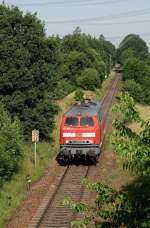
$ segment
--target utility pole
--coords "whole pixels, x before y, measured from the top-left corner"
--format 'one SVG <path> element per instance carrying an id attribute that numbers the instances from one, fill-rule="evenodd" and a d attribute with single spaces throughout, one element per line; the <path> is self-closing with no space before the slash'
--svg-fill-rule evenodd
<path id="1" fill-rule="evenodd" d="M 109 55 L 109 71 L 111 71 L 112 63 L 112 57 L 110 53 Z"/>

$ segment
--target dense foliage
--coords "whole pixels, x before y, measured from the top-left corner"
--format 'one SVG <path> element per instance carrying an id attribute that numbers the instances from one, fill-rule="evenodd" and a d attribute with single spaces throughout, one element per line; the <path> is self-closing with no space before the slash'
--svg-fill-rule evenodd
<path id="1" fill-rule="evenodd" d="M 120 44 L 118 49 L 117 52 L 117 56 L 119 61 L 123 64 L 126 59 L 134 57 L 138 59 L 139 60 L 146 60 L 149 54 L 148 53 L 148 48 L 146 43 L 139 35 L 133 34 L 129 34 L 124 38 Z"/>
<path id="2" fill-rule="evenodd" d="M 150 77 L 149 56 L 148 48 L 145 41 L 141 39 L 138 35 L 132 34 L 128 35 L 128 37 L 127 35 L 121 43 L 117 51 L 118 61 L 122 63 L 123 65 L 123 79 L 125 82 L 124 86 L 124 90 L 128 91 L 133 98 L 137 101 L 143 103 L 150 104 L 150 89 L 149 91 L 150 85 Z"/>
<path id="3" fill-rule="evenodd" d="M 0 6 L 0 100 L 1 100 L 12 117 L 18 117 L 23 125 L 23 129 L 25 137 L 30 137 L 32 129 L 36 128 L 40 130 L 41 137 L 46 138 L 53 129 L 54 125 L 54 116 L 57 112 L 58 109 L 54 103 L 55 99 L 62 98 L 70 92 L 78 87 L 89 89 L 94 89 L 100 86 L 105 76 L 109 72 L 110 66 L 110 55 L 114 60 L 115 50 L 113 45 L 102 37 L 98 39 L 93 38 L 89 35 L 83 34 L 78 27 L 72 34 L 68 35 L 61 39 L 58 36 L 54 37 L 46 37 L 44 29 L 44 26 L 35 14 L 28 13 L 24 14 L 16 7 L 6 7 L 3 3 Z M 86 78 L 88 81 L 85 86 Z M 89 75 L 86 76 L 86 71 Z M 93 79 L 95 78 L 96 82 Z"/>
<path id="4" fill-rule="evenodd" d="M 0 181 L 10 178 L 19 168 L 19 163 L 22 156 L 21 146 L 23 135 L 28 139 L 31 135 L 31 130 L 35 128 L 40 130 L 40 137 L 47 138 L 54 127 L 54 117 L 58 110 L 55 100 L 63 97 L 75 89 L 78 89 L 76 93 L 76 100 L 83 100 L 83 92 L 80 88 L 94 90 L 100 86 L 105 77 L 109 72 L 116 58 L 115 51 L 115 47 L 101 35 L 99 38 L 94 38 L 81 32 L 79 27 L 71 34 L 67 35 L 62 39 L 57 36 L 46 37 L 44 26 L 35 14 L 25 13 L 21 12 L 17 7 L 8 7 L 1 3 L 0 8 L 0 128 Z M 121 96 L 115 110 L 119 116 L 114 123 L 116 130 L 114 137 L 114 145 L 115 149 L 124 159 L 124 168 L 130 169 L 134 172 L 139 173 L 139 177 L 134 184 L 118 192 L 103 184 L 99 183 L 91 183 L 87 180 L 84 180 L 83 185 L 97 192 L 96 207 L 91 209 L 81 203 L 77 204 L 70 200 L 66 200 L 66 204 L 70 206 L 77 211 L 87 212 L 88 216 L 81 224 L 93 223 L 97 225 L 116 227 L 121 225 L 129 227 L 146 227 L 148 218 L 149 210 L 148 206 L 149 200 L 148 190 L 149 184 L 150 124 L 141 120 L 135 109 L 133 101 L 127 94 Z M 146 43 L 138 35 L 130 34 L 122 42 L 117 52 L 117 60 L 123 64 L 123 69 L 124 89 L 128 91 L 137 101 L 150 104 L 150 69 L 149 65 L 150 61 L 150 57 Z M 126 126 L 130 120 L 140 122 L 143 128 L 140 136 L 133 132 Z"/>
<path id="5" fill-rule="evenodd" d="M 13 173 L 17 172 L 21 156 L 20 141 L 23 133 L 25 139 L 30 139 L 32 130 L 37 128 L 40 132 L 40 138 L 44 139 L 49 137 L 55 125 L 54 120 L 55 115 L 58 111 L 58 107 L 54 100 L 62 98 L 67 95 L 72 91 L 77 89 L 76 98 L 83 99 L 81 88 L 94 90 L 100 87 L 105 75 L 109 73 L 110 67 L 110 55 L 113 61 L 115 53 L 115 49 L 113 45 L 102 37 L 98 39 L 92 37 L 81 32 L 79 27 L 71 34 L 67 35 L 62 39 L 57 36 L 46 37 L 44 26 L 42 22 L 37 18 L 36 14 L 26 13 L 21 12 L 17 7 L 9 7 L 4 4 L 0 4 L 0 101 L 6 112 L 0 107 L 1 114 L 0 119 L 1 128 L 0 131 L 0 179 L 8 179 Z M 22 132 L 20 131 L 19 122 L 22 128 Z"/>
<path id="6" fill-rule="evenodd" d="M 71 84 L 73 83 L 75 87 L 78 86 L 82 88 L 91 89 L 89 83 L 85 86 L 84 84 L 84 80 L 80 82 L 80 77 L 85 78 L 84 76 L 85 72 L 91 72 L 91 69 L 93 69 L 93 75 L 97 74 L 96 81 L 99 77 L 99 81 L 95 87 L 94 85 L 92 89 L 94 89 L 100 86 L 101 83 L 105 77 L 106 74 L 108 74 L 115 58 L 115 48 L 112 44 L 101 37 L 98 39 L 92 37 L 81 32 L 79 28 L 77 28 L 74 32 L 73 34 L 67 35 L 62 39 L 62 51 L 64 56 L 64 60 L 63 71 L 64 75 L 63 77 L 67 79 L 70 83 Z M 93 80 L 91 78 L 88 80 Z M 91 81 L 91 85 L 93 82 Z"/>
<path id="7" fill-rule="evenodd" d="M 125 81 L 124 87 L 123 88 L 130 93 L 130 94 L 135 100 L 136 101 L 147 104 L 150 104 L 150 67 L 144 62 L 139 60 L 135 58 L 130 58 L 125 61 L 123 71 L 123 78 Z M 131 80 L 132 82 L 132 88 L 131 85 Z"/>
<path id="8" fill-rule="evenodd" d="M 114 106 L 114 110 L 116 118 L 114 124 L 115 129 L 112 140 L 114 148 L 117 154 L 122 158 L 123 162 L 123 168 L 127 169 L 136 174 L 137 178 L 135 178 L 134 182 L 127 186 L 125 186 L 119 192 L 106 185 L 102 183 L 93 183 L 88 180 L 83 180 L 83 186 L 96 192 L 97 196 L 95 202 L 95 207 L 89 207 L 82 203 L 74 203 L 71 199 L 67 198 L 64 200 L 64 204 L 70 207 L 77 212 L 84 213 L 85 215 L 84 219 L 80 221 L 74 223 L 81 227 L 88 224 L 93 225 L 96 227 L 149 227 L 150 203 L 150 197 L 149 193 L 150 187 L 150 121 L 145 121 L 139 116 L 132 98 L 127 93 L 123 93 L 118 98 L 118 103 Z M 127 126 L 131 122 L 138 122 L 141 126 L 141 131 L 140 135 L 131 130 L 131 128 Z"/>
<path id="9" fill-rule="evenodd" d="M 126 91 L 128 91 L 131 96 L 138 102 L 140 102 L 144 99 L 143 95 L 144 96 L 143 92 L 144 93 L 142 86 L 134 80 L 132 79 L 130 80 L 126 80 L 123 85 L 123 89 Z"/>
<path id="10" fill-rule="evenodd" d="M 53 105 L 50 100 L 47 102 L 45 93 L 55 87 L 57 80 L 57 76 L 56 69 L 59 64 L 59 54 L 57 51 L 57 44 L 54 39 L 45 39 L 44 28 L 40 21 L 37 19 L 36 15 L 32 15 L 28 13 L 25 15 L 16 8 L 8 8 L 3 5 L 0 5 L 0 57 L 0 99 L 13 117 L 17 116 L 21 121 L 23 125 L 24 134 L 30 137 L 32 129 L 37 128 L 41 131 L 41 136 L 47 136 L 53 125 L 53 117 L 56 112 L 56 109 Z"/>
<path id="11" fill-rule="evenodd" d="M 81 89 L 77 89 L 75 93 L 74 99 L 76 100 L 74 101 L 79 101 L 80 102 L 84 101 L 84 91 Z"/>
<path id="12" fill-rule="evenodd" d="M 1 103 L 0 105 L 0 181 L 1 183 L 2 179 L 7 179 L 11 177 L 13 173 L 14 173 L 18 170 L 19 166 L 19 162 L 22 156 L 22 148 L 21 150 L 22 142 L 22 133 L 20 123 L 17 119 L 13 121 L 11 119 L 7 112 L 4 109 Z"/>
<path id="13" fill-rule="evenodd" d="M 76 80 L 77 80 L 77 85 L 85 89 L 94 90 L 99 86 L 100 86 L 101 82 L 99 75 L 96 69 L 92 68 L 87 68 L 80 74 L 82 75 L 78 76 Z"/>

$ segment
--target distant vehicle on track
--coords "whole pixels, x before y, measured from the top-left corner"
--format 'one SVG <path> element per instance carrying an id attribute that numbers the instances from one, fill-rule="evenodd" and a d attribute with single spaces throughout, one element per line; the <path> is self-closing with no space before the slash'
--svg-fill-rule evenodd
<path id="1" fill-rule="evenodd" d="M 117 65 L 116 63 L 113 69 L 113 71 L 115 71 L 117 73 L 121 73 L 122 71 L 122 69 L 121 64 L 117 63 Z"/>
<path id="2" fill-rule="evenodd" d="M 88 100 L 84 100 L 86 101 L 76 103 L 63 115 L 62 120 L 60 127 L 60 150 L 57 156 L 57 161 L 61 164 L 66 164 L 70 163 L 73 159 L 78 160 L 80 159 L 84 161 L 91 161 L 95 163 L 100 152 L 102 143 L 104 127 L 104 120 L 103 120 L 101 107 L 99 103 Z"/>

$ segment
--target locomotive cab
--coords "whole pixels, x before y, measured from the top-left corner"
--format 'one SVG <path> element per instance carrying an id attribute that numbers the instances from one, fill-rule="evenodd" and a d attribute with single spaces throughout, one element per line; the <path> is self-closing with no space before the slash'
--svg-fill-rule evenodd
<path id="1" fill-rule="evenodd" d="M 80 104 L 76 104 L 67 112 L 63 116 L 60 128 L 60 151 L 57 157 L 59 161 L 69 161 L 74 158 L 80 158 L 87 159 L 91 158 L 95 160 L 100 153 L 101 143 L 102 145 L 103 123 L 101 111 L 101 107 L 98 103 L 90 101 L 88 103 L 83 102 Z"/>
<path id="2" fill-rule="evenodd" d="M 96 116 L 90 117 L 92 116 L 69 116 L 71 117 L 66 117 L 62 123 L 62 126 L 60 132 L 60 145 L 71 144 L 71 145 L 76 144 L 85 144 L 83 145 L 90 144 L 99 144 L 100 142 L 100 137 L 97 136 L 100 134 L 98 126 L 98 124 Z"/>

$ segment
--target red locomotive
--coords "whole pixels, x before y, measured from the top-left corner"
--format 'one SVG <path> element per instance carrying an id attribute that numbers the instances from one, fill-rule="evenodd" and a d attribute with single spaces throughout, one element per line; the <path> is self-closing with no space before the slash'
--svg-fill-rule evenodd
<path id="1" fill-rule="evenodd" d="M 77 103 L 70 108 L 63 116 L 60 128 L 60 151 L 57 157 L 57 161 L 61 164 L 67 164 L 74 158 L 81 158 L 89 161 L 96 162 L 96 159 L 100 153 L 102 142 L 104 126 L 104 122 L 102 116 L 101 108 L 100 104 L 89 100 L 85 100 L 84 102 Z"/>

